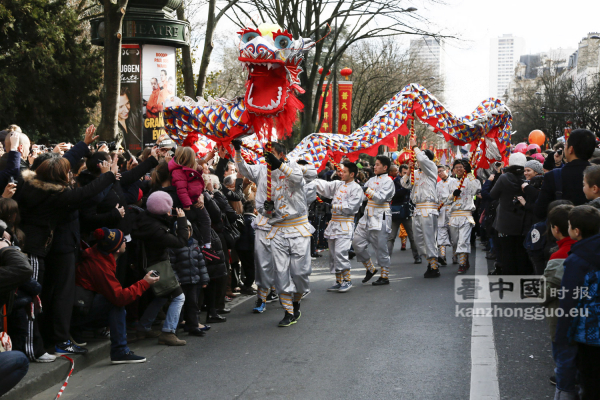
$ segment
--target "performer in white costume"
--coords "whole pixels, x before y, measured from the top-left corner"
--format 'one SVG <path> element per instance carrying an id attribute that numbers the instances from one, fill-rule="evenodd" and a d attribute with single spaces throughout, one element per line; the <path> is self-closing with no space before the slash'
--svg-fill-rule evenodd
<path id="1" fill-rule="evenodd" d="M 279 294 L 281 303 L 285 310 L 284 318 L 280 321 L 279 326 L 291 326 L 300 318 L 300 302 L 303 294 L 309 290 L 309 276 L 311 272 L 310 245 L 310 238 L 314 229 L 308 221 L 304 178 L 301 167 L 294 161 L 283 162 L 285 155 L 285 149 L 280 143 L 274 143 L 272 153 L 265 153 L 265 159 L 272 167 L 271 179 L 272 191 L 272 202 L 267 202 L 267 167 L 263 165 L 248 165 L 241 159 L 241 142 L 234 140 L 232 144 L 236 150 L 236 160 L 240 173 L 257 184 L 256 205 L 258 212 L 255 243 L 256 271 L 256 282 L 259 289 L 256 312 L 264 311 L 265 306 L 262 296 L 266 296 L 273 281 Z"/>
<path id="2" fill-rule="evenodd" d="M 481 191 L 481 182 L 471 173 L 471 169 L 467 160 L 455 160 L 453 167 L 453 171 L 457 179 L 450 186 L 450 193 L 446 201 L 450 208 L 450 212 L 449 229 L 454 252 L 458 259 L 459 265 L 458 274 L 464 274 L 469 269 L 470 265 L 468 258 L 471 251 L 471 232 L 475 222 L 472 214 L 475 209 L 474 200 L 474 196 Z M 465 174 L 467 174 L 461 187 L 459 187 L 461 180 Z"/>
<path id="3" fill-rule="evenodd" d="M 411 137 L 409 143 L 411 148 L 413 148 L 418 163 L 419 169 L 414 171 L 414 185 L 411 184 L 410 173 L 402 178 L 401 183 L 403 187 L 412 189 L 411 200 L 416 206 L 413 217 L 413 232 L 415 240 L 419 248 L 419 253 L 425 256 L 429 263 L 427 270 L 424 275 L 425 278 L 434 278 L 440 276 L 438 265 L 437 236 L 438 222 L 438 209 L 439 203 L 436 189 L 437 179 L 437 168 L 433 160 L 433 153 L 429 150 L 421 151 L 416 145 L 416 139 Z M 413 166 L 411 161 L 408 166 Z"/>
<path id="4" fill-rule="evenodd" d="M 451 245 L 449 231 L 449 205 L 444 202 L 450 194 L 449 187 L 456 179 L 449 176 L 446 166 L 442 165 L 438 165 L 437 169 L 438 171 L 438 176 L 441 180 L 437 182 L 436 191 L 437 189 L 438 198 L 441 203 L 439 211 L 438 222 L 438 232 L 437 241 L 439 248 L 439 253 L 438 260 L 442 267 L 447 265 L 446 258 L 446 247 Z"/>
<path id="5" fill-rule="evenodd" d="M 324 233 L 328 241 L 330 256 L 330 272 L 336 276 L 336 283 L 327 290 L 333 292 L 347 292 L 352 286 L 350 270 L 351 266 L 348 256 L 352 243 L 354 228 L 354 218 L 363 203 L 364 197 L 363 190 L 355 180 L 358 169 L 355 163 L 347 161 L 341 163 L 340 180 L 330 182 L 318 179 L 308 186 L 314 185 L 318 194 L 326 198 L 332 199 L 331 207 L 332 217 Z"/>
<path id="6" fill-rule="evenodd" d="M 373 169 L 376 176 L 370 179 L 364 186 L 364 192 L 368 200 L 364 214 L 358 223 L 354 234 L 353 245 L 358 261 L 363 263 L 367 270 L 366 275 L 362 282 L 366 283 L 376 274 L 377 270 L 374 266 L 368 251 L 368 245 L 372 246 L 377 258 L 377 263 L 381 269 L 381 277 L 372 285 L 382 285 L 389 284 L 389 276 L 390 258 L 387 243 L 388 235 L 391 230 L 391 213 L 389 204 L 395 192 L 394 182 L 388 177 L 388 170 L 391 165 L 389 157 L 378 155 Z"/>

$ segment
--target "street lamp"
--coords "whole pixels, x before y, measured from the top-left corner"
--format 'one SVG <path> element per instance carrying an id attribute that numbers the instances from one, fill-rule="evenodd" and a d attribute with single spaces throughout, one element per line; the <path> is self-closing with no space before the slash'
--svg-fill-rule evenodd
<path id="1" fill-rule="evenodd" d="M 414 7 L 410 7 L 406 9 L 401 10 L 404 12 L 413 12 L 418 10 L 418 9 Z"/>
<path id="2" fill-rule="evenodd" d="M 593 35 L 588 38 L 590 39 L 600 39 L 600 36 L 596 35 Z"/>

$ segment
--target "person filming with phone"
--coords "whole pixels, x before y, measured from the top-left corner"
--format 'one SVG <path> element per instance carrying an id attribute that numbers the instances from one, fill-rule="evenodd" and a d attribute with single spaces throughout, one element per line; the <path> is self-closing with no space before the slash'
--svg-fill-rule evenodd
<path id="1" fill-rule="evenodd" d="M 100 228 L 92 232 L 98 243 L 82 252 L 81 260 L 77 265 L 76 276 L 77 294 L 77 303 L 82 304 L 74 315 L 72 322 L 72 330 L 74 334 L 84 328 L 94 328 L 106 326 L 107 319 L 110 329 L 111 350 L 110 354 L 112 364 L 140 363 L 145 362 L 146 358 L 134 354 L 127 345 L 126 322 L 126 315 L 125 306 L 133 302 L 160 279 L 153 271 L 149 271 L 142 279 L 127 288 L 123 288 L 115 275 L 118 258 L 125 253 L 126 244 L 123 232 L 117 229 Z"/>

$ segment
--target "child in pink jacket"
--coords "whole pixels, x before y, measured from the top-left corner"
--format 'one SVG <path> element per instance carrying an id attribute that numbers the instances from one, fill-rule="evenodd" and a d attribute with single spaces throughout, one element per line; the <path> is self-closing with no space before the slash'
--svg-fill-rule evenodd
<path id="1" fill-rule="evenodd" d="M 197 170 L 196 154 L 191 147 L 178 147 L 173 158 L 169 162 L 168 166 L 171 177 L 171 184 L 176 187 L 177 194 L 188 219 L 192 223 L 196 238 L 205 247 L 210 248 L 211 239 L 210 232 L 211 221 L 208 213 L 204 207 L 204 200 L 203 193 L 205 184 L 201 172 Z"/>

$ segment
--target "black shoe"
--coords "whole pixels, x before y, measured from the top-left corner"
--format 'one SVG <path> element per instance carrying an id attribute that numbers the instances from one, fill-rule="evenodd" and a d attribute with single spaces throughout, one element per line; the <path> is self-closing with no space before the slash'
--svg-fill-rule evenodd
<path id="1" fill-rule="evenodd" d="M 294 316 L 286 311 L 283 319 L 279 322 L 278 326 L 281 327 L 287 327 L 291 325 L 296 323 Z"/>
<path id="2" fill-rule="evenodd" d="M 372 283 L 373 286 L 386 285 L 388 285 L 390 283 L 388 278 L 384 278 L 380 277 L 377 281 L 373 282 Z"/>
<path id="3" fill-rule="evenodd" d="M 446 266 L 447 264 L 445 257 L 440 257 L 442 256 L 438 257 L 438 262 L 439 262 L 441 266 Z"/>
<path id="4" fill-rule="evenodd" d="M 322 257 L 322 255 L 318 253 L 311 253 L 311 257 L 313 258 L 317 258 Z"/>
<path id="5" fill-rule="evenodd" d="M 365 278 L 363 278 L 362 283 L 366 283 L 379 271 L 376 269 L 372 272 L 371 272 L 368 270 L 367 270 Z"/>
<path id="6" fill-rule="evenodd" d="M 256 295 L 256 291 L 250 286 L 242 286 L 241 290 L 240 288 L 240 293 L 246 295 Z"/>
<path id="7" fill-rule="evenodd" d="M 414 259 L 414 264 L 421 264 L 422 262 L 422 258 L 419 256 Z"/>
<path id="8" fill-rule="evenodd" d="M 219 323 L 226 322 L 226 317 L 224 317 L 216 313 L 215 314 L 209 315 L 206 320 L 206 323 Z"/>
<path id="9" fill-rule="evenodd" d="M 217 310 L 217 313 L 220 314 L 227 314 L 231 312 L 231 309 L 229 308 L 223 308 L 225 309 L 221 309 Z"/>
<path id="10" fill-rule="evenodd" d="M 492 260 L 496 260 L 497 257 L 496 256 L 493 252 L 489 251 L 486 254 L 485 258 L 488 259 Z"/>
<path id="11" fill-rule="evenodd" d="M 189 331 L 188 335 L 202 337 L 206 335 L 206 332 L 202 330 L 198 329 L 200 328 L 196 328 L 194 329 Z"/>
<path id="12" fill-rule="evenodd" d="M 348 253 L 350 261 L 351 260 L 356 256 L 356 253 L 353 251 L 349 251 Z"/>
<path id="13" fill-rule="evenodd" d="M 550 383 L 555 386 L 556 386 L 557 382 L 556 384 L 556 377 L 554 376 L 550 376 L 549 379 Z"/>
<path id="14" fill-rule="evenodd" d="M 141 363 L 146 362 L 146 358 L 144 357 L 134 355 L 134 352 L 130 351 L 130 352 L 125 354 L 122 356 L 115 358 L 111 358 L 111 363 L 114 364 L 122 364 Z"/>
<path id="15" fill-rule="evenodd" d="M 299 320 L 301 316 L 300 307 L 300 303 L 298 302 L 293 302 L 294 316 L 294 321 L 298 321 Z"/>
<path id="16" fill-rule="evenodd" d="M 269 303 L 270 303 L 279 299 L 279 298 L 277 294 L 273 289 L 267 296 L 266 298 L 266 302 Z"/>
<path id="17" fill-rule="evenodd" d="M 439 269 L 435 268 L 428 268 L 428 269 L 424 274 L 424 278 L 435 278 L 440 277 L 440 274 Z"/>

